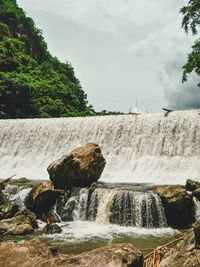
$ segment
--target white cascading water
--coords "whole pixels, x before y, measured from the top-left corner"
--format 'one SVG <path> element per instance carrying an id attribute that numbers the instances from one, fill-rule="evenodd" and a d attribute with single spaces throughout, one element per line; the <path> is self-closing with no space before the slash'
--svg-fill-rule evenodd
<path id="1" fill-rule="evenodd" d="M 110 189 L 98 188 L 93 191 L 89 197 L 89 189 L 83 188 L 76 197 L 72 197 L 66 204 L 69 205 L 69 202 L 74 200 L 76 198 L 76 204 L 73 211 L 73 220 L 79 220 L 83 221 L 87 220 L 94 221 L 99 224 L 107 224 L 111 223 L 119 225 L 123 225 L 139 227 L 152 228 L 161 228 L 167 226 L 164 209 L 159 196 L 151 191 L 147 192 L 129 191 L 117 189 Z"/>
<path id="2" fill-rule="evenodd" d="M 25 206 L 24 202 L 26 197 L 29 193 L 31 190 L 31 188 L 30 187 L 22 186 L 20 187 L 16 185 L 11 185 L 7 184 L 5 188 L 3 192 L 5 192 L 4 193 L 12 204 L 16 204 L 21 209 L 25 208 Z"/>
<path id="3" fill-rule="evenodd" d="M 119 182 L 136 183 L 140 182 L 161 184 L 164 183 L 177 183 L 184 184 L 186 179 L 191 178 L 199 180 L 200 176 L 200 110 L 193 110 L 191 111 L 186 111 L 172 112 L 166 118 L 163 113 L 132 115 L 125 115 L 94 117 L 78 118 L 41 119 L 7 120 L 0 120 L 0 177 L 5 178 L 15 173 L 19 176 L 36 179 L 45 179 L 49 176 L 46 170 L 48 165 L 64 153 L 68 152 L 78 146 L 83 145 L 89 142 L 97 142 L 101 147 L 102 151 L 107 163 L 104 171 L 100 180 L 107 182 Z"/>

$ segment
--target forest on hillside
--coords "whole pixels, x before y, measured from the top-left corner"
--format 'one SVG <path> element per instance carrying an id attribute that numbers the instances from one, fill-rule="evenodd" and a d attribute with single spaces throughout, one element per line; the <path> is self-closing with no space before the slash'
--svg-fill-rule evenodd
<path id="1" fill-rule="evenodd" d="M 0 0 L 0 118 L 23 118 L 46 117 L 84 116 L 93 114 L 94 111 L 87 101 L 87 96 L 83 90 L 79 81 L 75 76 L 73 68 L 70 63 L 63 63 L 49 53 L 46 42 L 44 40 L 41 30 L 37 29 L 34 22 L 31 18 L 26 16 L 25 12 L 17 5 L 16 0 Z"/>

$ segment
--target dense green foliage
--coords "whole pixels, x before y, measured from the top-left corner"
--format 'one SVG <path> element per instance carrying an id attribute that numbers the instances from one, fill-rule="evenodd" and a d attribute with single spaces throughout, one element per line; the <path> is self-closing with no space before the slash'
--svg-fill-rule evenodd
<path id="1" fill-rule="evenodd" d="M 183 17 L 182 26 L 187 34 L 190 30 L 191 31 L 193 35 L 198 35 L 198 32 L 200 24 L 200 0 L 189 0 L 188 5 L 183 7 L 180 11 L 184 16 Z M 183 81 L 187 81 L 187 75 L 194 71 L 199 77 L 200 75 L 200 38 L 198 38 L 192 47 L 192 52 L 188 55 L 188 59 L 186 63 L 183 67 L 184 70 L 183 75 Z M 197 85 L 200 86 L 200 83 Z"/>
<path id="2" fill-rule="evenodd" d="M 87 97 L 74 73 L 72 66 L 68 63 L 61 63 L 56 57 L 52 57 L 48 51 L 47 46 L 42 36 L 41 31 L 37 29 L 32 19 L 26 16 L 23 10 L 19 8 L 15 0 L 0 0 L 0 117 L 9 118 L 53 117 L 76 116 L 90 115 L 94 112 L 87 102 Z"/>

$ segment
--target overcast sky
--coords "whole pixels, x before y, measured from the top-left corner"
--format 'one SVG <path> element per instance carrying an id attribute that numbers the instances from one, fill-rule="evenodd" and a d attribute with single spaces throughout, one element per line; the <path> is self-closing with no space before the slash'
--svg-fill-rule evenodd
<path id="1" fill-rule="evenodd" d="M 114 110 L 127 112 L 130 107 L 134 108 L 136 98 L 141 111 L 160 111 L 162 107 L 171 107 L 176 109 L 200 107 L 200 94 L 195 75 L 191 77 L 187 84 L 181 84 L 182 68 L 194 39 L 190 36 L 186 36 L 181 26 L 181 16 L 178 11 L 188 1 L 184 0 L 41 0 L 17 0 L 18 4 L 33 18 L 38 28 L 42 29 L 44 37 L 52 54 L 63 61 L 70 61 L 88 97 L 89 102 L 93 105 L 96 110 Z"/>

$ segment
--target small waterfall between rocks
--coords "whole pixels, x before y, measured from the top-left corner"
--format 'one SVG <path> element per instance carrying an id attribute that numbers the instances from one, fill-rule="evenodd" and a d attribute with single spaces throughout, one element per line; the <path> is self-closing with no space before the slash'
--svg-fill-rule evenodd
<path id="1" fill-rule="evenodd" d="M 177 230 L 168 227 L 165 216 L 165 213 L 159 196 L 148 189 L 146 191 L 132 190 L 134 189 L 128 190 L 120 188 L 111 189 L 109 188 L 103 188 L 101 186 L 93 190 L 86 188 L 73 188 L 70 194 L 66 191 L 56 203 L 50 212 L 54 218 L 58 219 L 57 223 L 62 229 L 62 233 L 59 234 L 47 235 L 48 238 L 52 238 L 58 240 L 64 240 L 68 242 L 76 242 L 104 240 L 111 242 L 116 238 L 124 238 L 129 237 L 134 238 L 152 236 L 156 236 L 160 237 L 165 236 L 172 236 L 177 233 Z M 30 191 L 32 186 L 20 185 L 7 185 L 4 192 L 9 201 L 18 205 L 20 209 L 25 208 L 24 201 Z M 46 224 L 45 217 L 45 213 L 42 220 L 38 220 L 39 230 L 39 234 L 42 234 L 41 231 Z"/>
<path id="2" fill-rule="evenodd" d="M 13 204 L 15 204 L 21 209 L 25 208 L 25 204 L 24 203 L 25 199 L 31 190 L 31 187 L 27 186 L 23 186 L 11 185 L 8 184 L 5 188 L 4 191 L 4 193 L 7 197 L 9 201 Z"/>
<path id="3" fill-rule="evenodd" d="M 69 198 L 64 207 L 65 211 L 63 216 L 64 220 L 68 219 L 77 221 L 78 220 L 83 221 L 87 220 L 96 222 L 100 224 L 108 224 L 108 223 L 126 226 L 131 226 L 149 228 L 161 228 L 167 226 L 164 210 L 160 199 L 158 195 L 150 191 L 147 192 L 131 191 L 115 189 L 111 189 L 97 188 L 91 193 L 89 189 L 84 188 L 79 191 L 78 196 L 73 196 Z"/>

